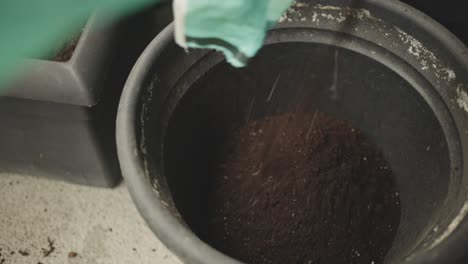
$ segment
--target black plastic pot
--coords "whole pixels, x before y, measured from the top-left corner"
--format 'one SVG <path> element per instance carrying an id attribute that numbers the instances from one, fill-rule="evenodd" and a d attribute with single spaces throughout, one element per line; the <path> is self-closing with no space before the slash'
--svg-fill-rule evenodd
<path id="1" fill-rule="evenodd" d="M 402 204 L 400 225 L 392 247 L 385 258 L 385 263 L 468 263 L 468 195 L 468 157 L 465 153 L 468 149 L 468 51 L 460 41 L 439 24 L 407 5 L 396 1 L 365 1 L 321 0 L 296 3 L 281 19 L 277 27 L 269 32 L 262 50 L 245 69 L 235 69 L 227 65 L 221 54 L 207 50 L 181 50 L 173 41 L 173 26 L 166 28 L 147 48 L 134 67 L 126 83 L 118 111 L 117 128 L 118 153 L 123 174 L 137 206 L 153 231 L 175 254 L 188 263 L 239 263 L 233 259 L 213 249 L 198 237 L 199 214 L 203 213 L 207 177 L 216 152 L 216 143 L 223 140 L 224 128 L 253 119 L 286 112 L 319 110 L 347 120 L 365 132 L 381 149 L 395 174 Z"/>
<path id="2" fill-rule="evenodd" d="M 0 172 L 40 176 L 69 181 L 75 183 L 104 187 L 115 186 L 121 178 L 117 157 L 115 138 L 115 121 L 118 103 L 126 78 L 138 56 L 153 37 L 171 21 L 171 10 L 166 6 L 159 6 L 155 9 L 145 10 L 106 26 L 99 23 L 100 18 L 98 14 L 93 15 L 87 24 L 78 42 L 78 46 L 69 61 L 61 62 L 32 59 L 26 61 L 29 67 L 19 78 L 8 87 L 1 87 L 0 106 L 0 121 L 2 125 L 0 132 Z"/>

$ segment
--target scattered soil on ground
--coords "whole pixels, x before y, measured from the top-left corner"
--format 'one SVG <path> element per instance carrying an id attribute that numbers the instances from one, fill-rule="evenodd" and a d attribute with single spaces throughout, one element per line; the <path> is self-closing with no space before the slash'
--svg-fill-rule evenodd
<path id="1" fill-rule="evenodd" d="M 47 239 L 48 243 L 48 247 L 46 248 L 42 248 L 43 257 L 47 257 L 54 252 L 56 248 L 54 244 L 54 240 L 53 240 L 48 237 Z"/>

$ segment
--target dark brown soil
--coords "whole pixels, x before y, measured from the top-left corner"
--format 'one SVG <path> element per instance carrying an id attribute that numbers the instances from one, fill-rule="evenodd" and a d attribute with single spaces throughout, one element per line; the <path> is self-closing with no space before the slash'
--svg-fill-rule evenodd
<path id="1" fill-rule="evenodd" d="M 233 133 L 227 143 L 225 161 L 218 167 L 213 188 L 209 195 L 211 203 L 202 237 L 213 246 L 231 256 L 247 263 L 312 263 L 316 264 L 381 263 L 392 243 L 399 223 L 400 213 L 400 203 L 391 169 L 376 146 L 367 139 L 364 134 L 345 123 L 322 113 L 308 114 L 287 114 L 250 122 Z"/>
<path id="2" fill-rule="evenodd" d="M 63 62 L 69 61 L 71 58 L 75 50 L 81 35 L 70 40 L 57 54 L 54 58 L 54 61 Z"/>

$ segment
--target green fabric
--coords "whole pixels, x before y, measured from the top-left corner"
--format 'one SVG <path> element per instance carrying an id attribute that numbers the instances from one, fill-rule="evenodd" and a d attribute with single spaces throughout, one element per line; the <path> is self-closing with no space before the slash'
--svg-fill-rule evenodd
<path id="1" fill-rule="evenodd" d="M 109 10 L 113 14 L 117 14 L 134 10 L 156 0 L 0 0 L 0 6 L 0 83 L 12 77 L 21 59 L 30 57 L 37 58 L 51 50 L 52 45 L 84 23 L 94 9 L 98 8 L 104 8 Z"/>
<path id="2" fill-rule="evenodd" d="M 292 0 L 227 0 L 223 1 L 209 0 L 186 0 L 187 5 L 185 18 L 184 29 L 186 37 L 186 46 L 198 48 L 213 48 L 222 51 L 225 55 L 228 62 L 237 67 L 244 66 L 246 62 L 245 59 L 254 56 L 261 46 L 266 33 L 270 26 L 275 24 L 278 19 L 285 10 L 291 4 Z M 223 41 L 221 42 L 213 41 L 214 39 Z M 229 46 L 235 47 L 235 49 L 229 48 Z M 223 44 L 224 41 L 228 45 Z"/>

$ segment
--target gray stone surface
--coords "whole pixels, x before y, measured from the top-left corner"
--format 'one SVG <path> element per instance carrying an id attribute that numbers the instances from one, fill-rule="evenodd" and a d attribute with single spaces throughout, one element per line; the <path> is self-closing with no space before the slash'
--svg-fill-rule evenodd
<path id="1" fill-rule="evenodd" d="M 148 228 L 135 207 L 124 184 L 112 189 L 104 189 L 74 185 L 35 177 L 0 174 L 0 264 L 40 264 L 61 264 L 70 263 L 103 264 L 138 263 L 177 264 L 181 263 L 173 254 L 168 251 Z M 46 257 L 44 252 L 50 249 L 48 239 L 53 243 L 54 250 Z M 70 252 L 76 252 L 77 256 L 73 258 L 68 257 Z"/>

